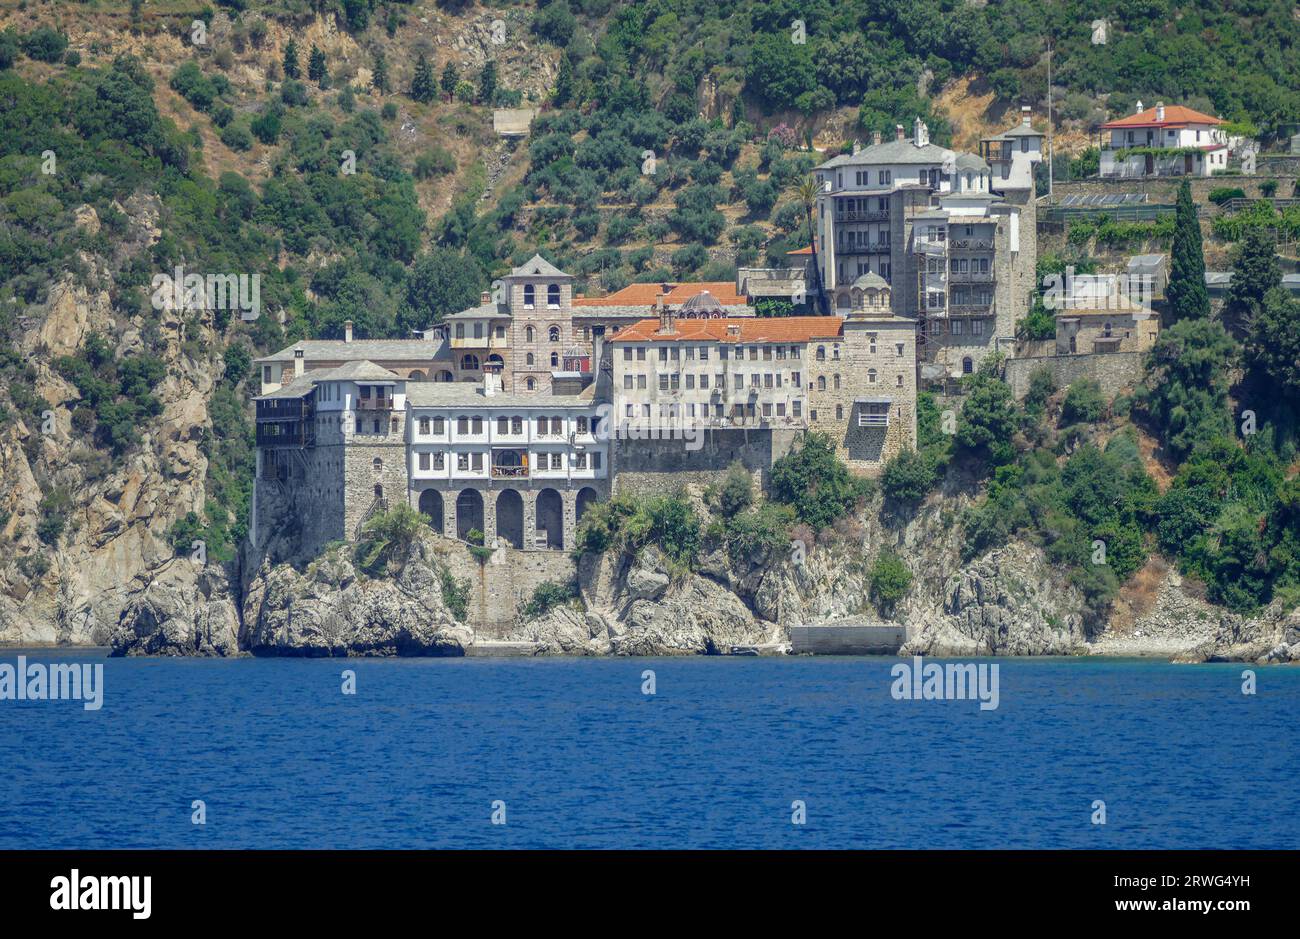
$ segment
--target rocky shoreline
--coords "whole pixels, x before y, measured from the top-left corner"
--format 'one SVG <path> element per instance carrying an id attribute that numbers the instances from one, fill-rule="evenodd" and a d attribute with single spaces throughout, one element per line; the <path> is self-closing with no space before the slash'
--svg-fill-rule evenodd
<path id="1" fill-rule="evenodd" d="M 1277 664 L 1300 661 L 1300 611 L 1272 606 L 1249 618 L 1201 601 L 1178 574 L 1158 563 L 1148 574 L 1154 587 L 1145 598 L 1126 597 L 1100 627 L 1088 628 L 1084 599 L 1058 576 L 1038 547 L 1012 543 L 960 565 L 953 536 L 934 507 L 893 531 L 869 516 L 861 534 L 816 545 L 799 565 L 782 556 L 737 567 L 722 551 L 704 555 L 696 571 L 676 569 L 656 547 L 584 557 L 573 564 L 579 597 L 530 618 L 519 613 L 512 623 L 473 627 L 456 616 L 451 559 L 465 547 L 430 534 L 420 536 L 399 563 L 377 578 L 357 571 L 349 546 L 337 545 L 301 568 L 264 559 L 236 603 L 232 586 L 219 569 L 173 562 L 129 585 L 117 623 L 72 642 L 22 627 L 12 608 L 0 609 L 0 646 L 107 644 L 115 655 L 194 656 L 281 655 L 293 656 L 650 655 L 727 654 L 737 647 L 767 655 L 787 649 L 789 626 L 847 621 L 897 623 L 909 628 L 902 655 L 1155 657 L 1178 662 L 1238 661 Z M 887 545 L 903 555 L 916 578 L 908 596 L 887 619 L 867 601 L 870 546 Z M 483 568 L 488 575 L 509 582 L 510 559 Z"/>

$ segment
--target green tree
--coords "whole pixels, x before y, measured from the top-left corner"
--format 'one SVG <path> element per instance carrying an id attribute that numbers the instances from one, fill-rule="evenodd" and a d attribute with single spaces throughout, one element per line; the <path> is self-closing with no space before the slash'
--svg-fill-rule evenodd
<path id="1" fill-rule="evenodd" d="M 891 551 L 882 550 L 871 568 L 869 577 L 871 597 L 885 615 L 891 614 L 895 606 L 909 592 L 912 581 L 912 573 L 898 556 Z"/>
<path id="2" fill-rule="evenodd" d="M 328 73 L 325 54 L 317 46 L 313 45 L 309 53 L 308 72 L 308 79 L 315 82 L 322 88 L 328 84 Z"/>
<path id="3" fill-rule="evenodd" d="M 374 54 L 371 83 L 372 87 L 381 94 L 387 94 L 390 90 L 390 78 L 386 58 L 382 50 L 377 50 Z"/>
<path id="4" fill-rule="evenodd" d="M 562 107 L 570 101 L 574 92 L 574 76 L 572 59 L 567 51 L 562 57 L 552 98 L 553 104 L 558 107 Z"/>
<path id="5" fill-rule="evenodd" d="M 476 263 L 450 248 L 433 245 L 428 252 L 417 257 L 407 276 L 404 307 L 398 314 L 398 326 L 404 333 L 411 329 L 423 329 L 438 323 L 446 316 L 476 305 L 482 280 Z"/>
<path id="6" fill-rule="evenodd" d="M 440 81 L 440 85 L 441 89 L 448 101 L 451 101 L 455 93 L 459 81 L 460 81 L 458 69 L 453 61 L 449 60 L 446 64 L 442 73 Z"/>
<path id="7" fill-rule="evenodd" d="M 1017 425 L 1016 407 L 1010 387 L 997 376 L 995 359 L 990 358 L 983 363 L 977 373 L 965 379 L 968 389 L 963 404 L 955 438 L 957 445 L 968 454 L 997 463 L 1007 463 L 1014 455 L 1011 440 Z"/>
<path id="8" fill-rule="evenodd" d="M 905 504 L 914 504 L 924 498 L 933 487 L 938 477 L 936 465 L 932 459 L 909 448 L 905 448 L 887 462 L 881 476 L 881 488 L 886 497 Z"/>
<path id="9" fill-rule="evenodd" d="M 430 102 L 436 97 L 437 87 L 432 67 L 423 53 L 419 53 L 415 66 L 410 91 L 410 96 L 413 100 L 424 103 Z"/>
<path id="10" fill-rule="evenodd" d="M 831 437 L 815 432 L 806 435 L 801 446 L 782 457 L 773 464 L 771 475 L 771 498 L 793 507 L 799 519 L 818 530 L 824 529 L 839 519 L 848 516 L 870 491 L 870 485 L 861 478 L 853 476 L 837 455 Z"/>
<path id="11" fill-rule="evenodd" d="M 1200 226 L 1188 181 L 1184 180 L 1179 188 L 1176 205 L 1175 226 L 1171 254 L 1171 267 L 1166 292 L 1173 320 L 1198 319 L 1208 317 L 1210 310 L 1209 296 L 1205 283 L 1205 267 Z"/>
<path id="12" fill-rule="evenodd" d="M 300 77 L 300 66 L 298 49 L 295 41 L 291 38 L 285 46 L 283 57 L 283 71 L 286 79 L 296 79 Z"/>
<path id="13" fill-rule="evenodd" d="M 725 516 L 729 518 L 738 514 L 751 506 L 753 502 L 753 489 L 751 475 L 740 462 L 732 462 L 714 496 L 713 500 L 719 511 Z"/>
<path id="14" fill-rule="evenodd" d="M 1300 394 L 1300 301 L 1295 300 L 1282 287 L 1275 287 L 1266 293 L 1250 325 L 1245 345 L 1245 360 L 1254 378 L 1263 392 L 1294 401 Z"/>
<path id="15" fill-rule="evenodd" d="M 1134 398 L 1137 410 L 1149 420 L 1172 456 L 1181 461 L 1197 446 L 1232 432 L 1227 406 L 1231 371 L 1237 356 L 1237 345 L 1217 321 L 1194 319 L 1178 322 L 1161 333 L 1148 357 L 1146 375 Z"/>
<path id="16" fill-rule="evenodd" d="M 1273 242 L 1262 227 L 1246 227 L 1241 241 L 1232 252 L 1232 276 L 1223 310 L 1224 319 L 1230 323 L 1239 325 L 1248 324 L 1260 313 L 1265 297 L 1270 290 L 1281 286 L 1281 272 Z"/>
<path id="17" fill-rule="evenodd" d="M 494 103 L 498 86 L 498 77 L 497 66 L 494 60 L 488 59 L 479 75 L 478 86 L 478 99 L 479 103 L 490 106 Z"/>

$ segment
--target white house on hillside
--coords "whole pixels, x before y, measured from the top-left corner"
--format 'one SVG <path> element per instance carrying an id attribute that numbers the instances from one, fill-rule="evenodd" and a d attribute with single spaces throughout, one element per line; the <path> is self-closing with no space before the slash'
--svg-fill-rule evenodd
<path id="1" fill-rule="evenodd" d="M 1148 111 L 1139 100 L 1135 114 L 1103 124 L 1102 131 L 1109 136 L 1103 144 L 1100 156 L 1100 175 L 1104 177 L 1185 176 L 1208 177 L 1227 168 L 1230 148 L 1241 143 L 1239 138 L 1230 138 L 1224 130 L 1225 121 L 1183 106 L 1165 106 L 1163 101 Z"/>

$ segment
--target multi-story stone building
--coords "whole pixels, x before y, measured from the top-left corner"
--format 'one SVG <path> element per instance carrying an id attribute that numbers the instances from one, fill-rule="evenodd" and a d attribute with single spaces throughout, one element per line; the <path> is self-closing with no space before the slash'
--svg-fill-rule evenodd
<path id="1" fill-rule="evenodd" d="M 499 377 L 489 371 L 481 384 L 413 382 L 364 359 L 297 377 L 256 399 L 257 464 L 252 511 L 251 539 L 259 548 L 275 530 L 293 534 L 296 550 L 311 555 L 328 541 L 357 538 L 369 517 L 403 501 L 428 515 L 430 525 L 447 536 L 468 540 L 476 530 L 490 547 L 500 540 L 519 548 L 571 546 L 576 522 L 587 506 L 608 494 L 609 445 L 596 434 L 598 415 L 591 386 L 576 395 L 510 395 L 500 392 Z"/>
<path id="2" fill-rule="evenodd" d="M 1041 159 L 1041 135 L 1031 128 L 1027 113 L 1018 127 L 984 143 L 984 152 L 996 162 L 971 154 L 960 154 L 930 142 L 926 125 L 918 118 L 909 139 L 898 125 L 894 139 L 832 158 L 815 169 L 823 188 L 818 198 L 816 224 L 822 282 L 837 312 L 845 313 L 853 308 L 853 292 L 858 279 L 872 274 L 890 285 L 893 314 L 917 320 L 922 374 L 935 379 L 972 373 L 987 354 L 1013 345 L 1016 321 L 1027 313 L 1036 260 L 1035 219 L 1033 209 L 1033 165 Z"/>
<path id="3" fill-rule="evenodd" d="M 859 285 L 847 316 L 738 319 L 679 320 L 669 311 L 656 320 L 644 320 L 617 333 L 612 340 L 612 417 L 617 437 L 614 454 L 617 474 L 648 478 L 670 474 L 684 481 L 694 474 L 705 480 L 735 458 L 759 472 L 786 451 L 802 430 L 828 433 L 851 468 L 874 473 L 898 450 L 915 444 L 915 321 L 894 316 L 889 308 L 889 286 L 879 279 Z"/>

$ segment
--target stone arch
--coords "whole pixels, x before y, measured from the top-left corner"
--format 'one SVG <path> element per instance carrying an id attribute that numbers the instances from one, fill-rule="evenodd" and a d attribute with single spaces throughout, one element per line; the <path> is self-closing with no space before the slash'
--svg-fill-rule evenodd
<path id="1" fill-rule="evenodd" d="M 444 369 L 437 372 L 433 379 L 436 382 L 454 382 L 454 376 L 452 372 Z"/>
<path id="2" fill-rule="evenodd" d="M 490 368 L 494 367 L 498 369 L 504 369 L 504 360 L 502 356 L 496 353 L 493 353 L 488 356 L 487 363 Z"/>
<path id="3" fill-rule="evenodd" d="M 426 376 L 424 372 L 418 369 L 413 369 L 407 374 L 407 381 L 422 382 L 426 380 Z"/>
<path id="4" fill-rule="evenodd" d="M 580 521 L 587 510 L 598 501 L 598 494 L 595 489 L 588 487 L 584 487 L 578 493 L 576 499 L 576 520 Z"/>
<path id="5" fill-rule="evenodd" d="M 974 369 L 973 364 L 973 359 L 969 356 L 967 356 L 962 359 L 962 373 L 968 375 L 973 373 Z"/>
<path id="6" fill-rule="evenodd" d="M 441 493 L 434 489 L 426 489 L 420 493 L 418 504 L 419 511 L 428 518 L 430 527 L 439 534 L 444 533 L 444 503 Z"/>
<path id="7" fill-rule="evenodd" d="M 462 371 L 476 371 L 480 369 L 480 361 L 477 355 L 471 353 L 467 353 L 462 356 L 461 363 L 461 367 Z"/>
<path id="8" fill-rule="evenodd" d="M 513 489 L 505 489 L 500 492 L 496 501 L 496 533 L 498 537 L 516 548 L 524 548 L 524 502 L 519 492 Z"/>
<path id="9" fill-rule="evenodd" d="M 484 526 L 484 505 L 481 493 L 475 489 L 466 489 L 461 491 L 456 500 L 456 536 L 462 540 L 468 540 L 469 532 L 473 529 L 478 529 L 482 533 Z"/>
<path id="10" fill-rule="evenodd" d="M 564 509 L 563 500 L 559 492 L 549 487 L 538 492 L 536 508 L 536 535 L 538 545 L 545 536 L 545 546 L 550 549 L 560 550 L 564 548 Z"/>

